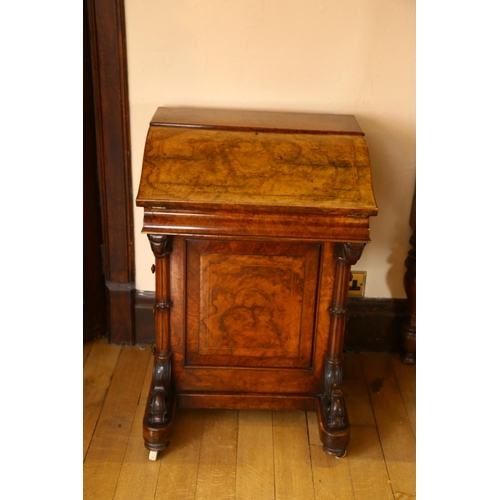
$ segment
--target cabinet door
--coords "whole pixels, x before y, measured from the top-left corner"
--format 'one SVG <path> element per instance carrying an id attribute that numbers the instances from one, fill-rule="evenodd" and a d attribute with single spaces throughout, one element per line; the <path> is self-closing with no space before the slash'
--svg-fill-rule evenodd
<path id="1" fill-rule="evenodd" d="M 290 244 L 249 242 L 188 241 L 187 250 L 188 277 L 187 288 L 188 299 L 187 312 L 187 354 L 186 365 L 265 367 L 289 367 L 310 368 L 312 364 L 312 351 L 319 256 L 319 246 L 311 244 Z"/>
<path id="2" fill-rule="evenodd" d="M 222 241 L 214 239 L 186 239 L 183 245 L 175 245 L 184 255 L 178 262 L 185 271 L 183 287 L 178 286 L 179 294 L 185 297 L 185 316 L 181 319 L 177 313 L 173 318 L 172 339 L 174 349 L 177 389 L 182 390 L 305 393 L 318 391 L 318 349 L 324 353 L 326 336 L 324 331 L 318 341 L 317 328 L 317 314 L 323 245 L 316 243 L 304 243 L 265 241 Z"/>

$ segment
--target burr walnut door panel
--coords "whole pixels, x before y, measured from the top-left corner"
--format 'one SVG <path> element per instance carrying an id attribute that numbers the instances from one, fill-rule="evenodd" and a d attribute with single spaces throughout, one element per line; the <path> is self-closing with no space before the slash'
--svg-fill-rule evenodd
<path id="1" fill-rule="evenodd" d="M 183 353 L 183 358 L 176 357 L 176 379 L 179 391 L 227 391 L 303 393 L 318 392 L 317 318 L 318 292 L 323 245 L 315 243 L 244 241 L 222 241 L 215 239 L 186 239 L 183 250 L 185 275 L 184 286 L 186 301 L 183 321 L 184 333 L 181 340 L 178 327 L 173 328 L 175 351 Z M 326 348 L 321 341 L 320 348 Z"/>

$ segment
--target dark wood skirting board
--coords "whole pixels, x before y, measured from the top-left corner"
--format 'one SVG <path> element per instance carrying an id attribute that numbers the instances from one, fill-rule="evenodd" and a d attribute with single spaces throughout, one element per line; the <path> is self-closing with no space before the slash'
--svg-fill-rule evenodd
<path id="1" fill-rule="evenodd" d="M 136 342 L 139 344 L 154 344 L 156 336 L 154 315 L 153 310 L 155 302 L 155 291 L 136 291 L 135 298 L 135 322 Z"/>
<path id="2" fill-rule="evenodd" d="M 400 333 L 400 325 L 404 321 L 408 306 L 408 300 L 404 299 L 352 297 L 348 302 L 348 319 L 344 345 L 345 351 L 352 352 L 400 352 L 401 348 Z"/>
<path id="3" fill-rule="evenodd" d="M 345 339 L 344 349 L 348 352 L 400 352 L 400 345 L 399 328 L 405 318 L 408 303 L 407 299 L 376 298 L 363 298 L 349 298 L 347 329 Z M 155 300 L 155 292 L 145 291 L 136 291 L 135 298 L 135 320 L 136 342 L 140 344 L 153 344 L 155 340 L 155 327 L 153 311 Z"/>
<path id="4" fill-rule="evenodd" d="M 108 324 L 108 338 L 110 343 L 114 344 L 135 345 L 135 333 L 134 329 L 135 323 L 134 315 L 135 317 L 134 298 L 135 296 L 134 283 L 123 283 L 111 281 L 106 281 L 107 308 Z"/>

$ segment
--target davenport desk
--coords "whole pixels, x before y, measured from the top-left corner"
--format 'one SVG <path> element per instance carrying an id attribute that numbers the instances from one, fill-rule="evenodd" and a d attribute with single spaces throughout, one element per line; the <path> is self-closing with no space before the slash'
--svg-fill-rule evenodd
<path id="1" fill-rule="evenodd" d="M 159 108 L 151 121 L 146 143 L 137 205 L 144 208 L 143 232 L 148 236 L 155 259 L 152 269 L 156 277 L 154 370 L 143 423 L 145 444 L 151 459 L 168 446 L 176 408 L 287 409 L 316 410 L 324 451 L 342 458 L 349 442 L 350 428 L 342 390 L 343 347 L 350 267 L 357 262 L 369 237 L 369 217 L 378 214 L 372 188 L 369 155 L 363 133 L 354 116 L 287 113 Z"/>

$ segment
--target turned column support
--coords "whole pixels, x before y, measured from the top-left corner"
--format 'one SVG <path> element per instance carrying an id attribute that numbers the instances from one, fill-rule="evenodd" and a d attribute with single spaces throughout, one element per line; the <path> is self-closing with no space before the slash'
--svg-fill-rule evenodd
<path id="1" fill-rule="evenodd" d="M 155 315 L 156 333 L 156 344 L 153 349 L 154 361 L 152 380 L 143 422 L 143 430 L 146 448 L 152 451 L 162 450 L 168 446 L 168 440 L 170 435 L 175 404 L 175 396 L 172 372 L 172 354 L 170 346 L 170 310 L 173 305 L 170 295 L 170 255 L 172 251 L 173 236 L 165 235 L 147 234 L 155 259 L 155 263 L 152 267 L 152 271 L 155 275 L 156 285 L 156 295 L 153 311 Z"/>
<path id="2" fill-rule="evenodd" d="M 414 193 L 410 217 L 410 226 L 412 229 L 412 235 L 409 242 L 411 246 L 405 263 L 406 269 L 403 282 L 408 300 L 408 309 L 404 320 L 400 328 L 400 336 L 402 349 L 400 358 L 403 363 L 410 364 L 415 364 L 416 360 L 416 193 Z"/>
<path id="3" fill-rule="evenodd" d="M 414 233 L 410 241 L 412 248 L 409 252 L 405 262 L 406 270 L 404 277 L 404 285 L 408 301 L 408 310 L 402 323 L 400 333 L 402 346 L 401 361 L 406 364 L 416 364 L 416 238 Z"/>
<path id="4" fill-rule="evenodd" d="M 350 428 L 342 388 L 343 367 L 342 369 L 344 336 L 347 319 L 348 284 L 351 276 L 351 267 L 360 259 L 365 243 L 336 243 L 334 249 L 334 285 L 332 301 L 329 311 L 331 315 L 330 328 L 327 352 L 324 359 L 321 392 L 317 404 L 318 422 L 321 440 L 325 451 L 340 458 L 345 455 L 350 436 Z"/>

